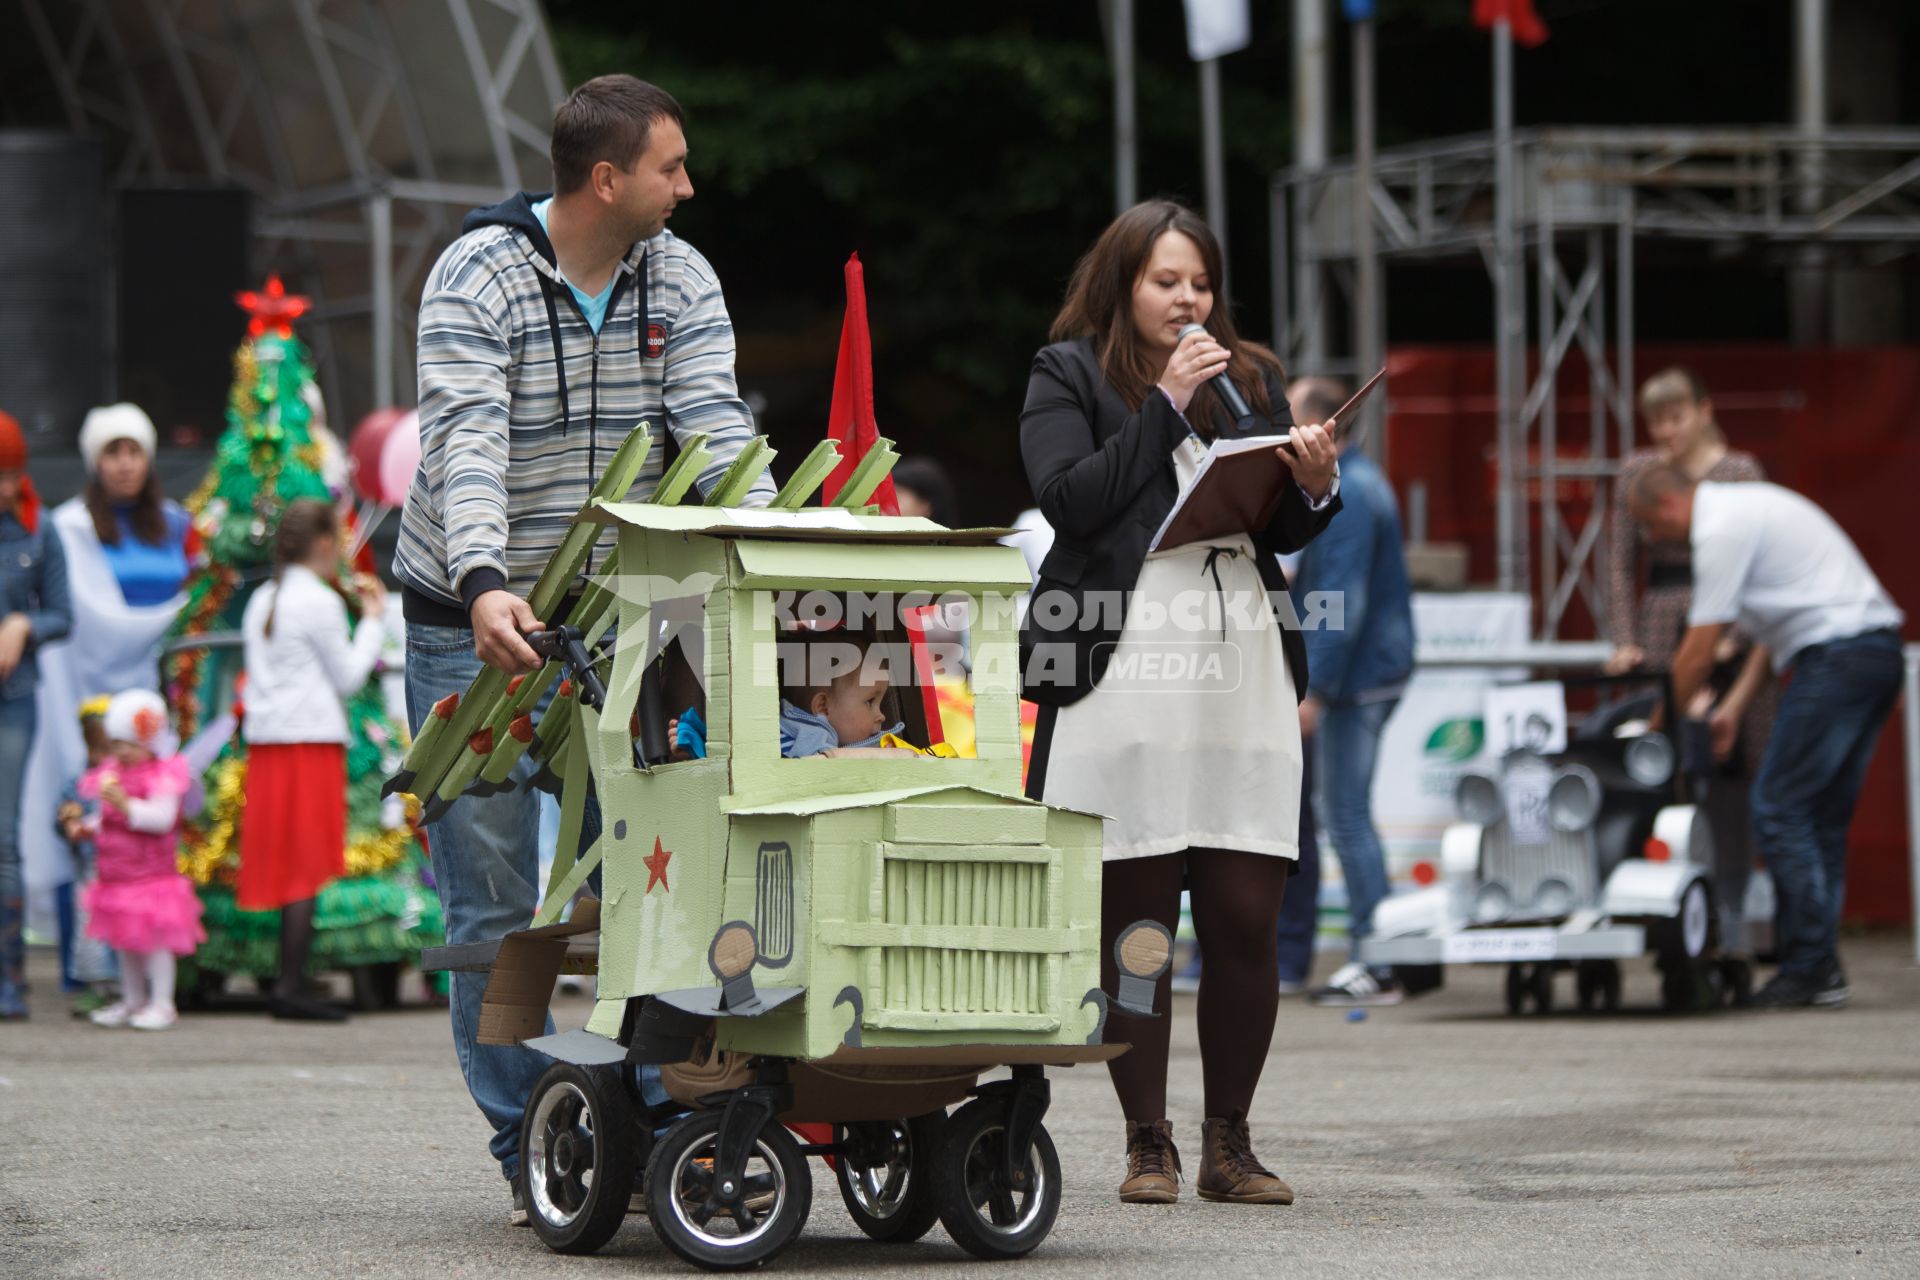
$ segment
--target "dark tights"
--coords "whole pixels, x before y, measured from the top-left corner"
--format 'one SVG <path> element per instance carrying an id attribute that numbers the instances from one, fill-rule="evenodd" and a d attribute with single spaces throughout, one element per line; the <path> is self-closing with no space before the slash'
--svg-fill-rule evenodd
<path id="1" fill-rule="evenodd" d="M 1191 895 L 1194 926 L 1204 959 L 1198 1002 L 1198 1027 L 1206 1116 L 1222 1118 L 1249 1111 L 1271 1041 L 1278 1001 L 1277 925 L 1290 859 L 1239 851 L 1192 850 L 1182 853 L 1108 862 L 1103 869 L 1102 926 L 1102 986 L 1109 993 L 1118 989 L 1112 944 L 1119 931 L 1140 918 L 1177 928 L 1183 875 Z M 1161 977 L 1155 995 L 1156 1018 L 1135 1018 L 1115 1009 L 1106 1024 L 1105 1040 L 1132 1043 L 1130 1051 L 1109 1063 L 1110 1074 L 1127 1120 L 1145 1122 L 1166 1118 L 1171 972 Z"/>
<path id="2" fill-rule="evenodd" d="M 305 994 L 305 971 L 312 949 L 314 929 L 315 898 L 285 904 L 281 909 L 280 965 L 273 996 L 283 1000 L 299 998 Z"/>

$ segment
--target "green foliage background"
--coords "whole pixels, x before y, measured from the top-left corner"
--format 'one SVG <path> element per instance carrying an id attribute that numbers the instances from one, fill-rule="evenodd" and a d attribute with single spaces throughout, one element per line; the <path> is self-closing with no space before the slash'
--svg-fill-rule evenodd
<path id="1" fill-rule="evenodd" d="M 782 450 L 803 449 L 823 433 L 841 308 L 841 263 L 856 249 L 866 263 L 881 423 L 907 453 L 934 453 L 956 473 L 967 520 L 1005 520 L 1028 501 L 1017 457 L 1017 420 L 1029 368 L 1075 260 L 1113 214 L 1111 89 L 1100 9 L 1095 0 L 987 0 L 969 5 L 848 0 L 828 6 L 764 2 L 670 6 L 614 0 L 547 0 L 567 79 L 626 70 L 667 87 L 687 107 L 695 197 L 672 224 L 716 263 L 740 332 L 742 385 L 768 398 L 762 423 Z M 1536 0 L 1553 39 L 1518 59 L 1520 123 L 1782 123 L 1791 111 L 1789 0 Z M 1230 206 L 1231 287 L 1243 333 L 1269 335 L 1267 180 L 1291 161 L 1290 0 L 1252 0 L 1254 45 L 1222 62 Z M 1381 145 L 1486 130 L 1490 115 L 1490 40 L 1470 23 L 1471 0 L 1380 0 L 1377 43 Z M 1141 192 L 1200 200 L 1198 93 L 1178 0 L 1135 0 Z M 1483 271 L 1472 263 L 1461 269 L 1389 276 L 1395 340 L 1487 342 L 1491 307 Z M 1707 337 L 1722 319 L 1735 336 L 1773 322 L 1768 300 L 1733 291 L 1724 303 L 1677 297 Z M 1334 0 L 1333 151 L 1348 151 L 1345 23 Z M 1656 330 L 1666 309 L 1656 281 L 1642 304 Z"/>

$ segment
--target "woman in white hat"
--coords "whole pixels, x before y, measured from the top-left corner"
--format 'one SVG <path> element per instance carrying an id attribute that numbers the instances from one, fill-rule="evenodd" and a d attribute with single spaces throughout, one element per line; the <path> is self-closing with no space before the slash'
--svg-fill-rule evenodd
<path id="1" fill-rule="evenodd" d="M 134 404 L 122 403 L 91 410 L 78 440 L 89 471 L 89 482 L 82 494 L 62 506 L 56 513 L 72 510 L 74 526 L 83 507 L 96 545 L 125 605 L 140 607 L 175 602 L 189 569 L 186 544 L 190 523 L 186 510 L 162 496 L 153 465 L 157 434 L 148 416 Z"/>
<path id="2" fill-rule="evenodd" d="M 93 409 L 86 417 L 78 441 L 90 475 L 85 489 L 50 513 L 65 553 L 72 598 L 72 627 L 68 641 L 46 647 L 40 654 L 39 725 L 21 803 L 23 864 L 31 902 L 60 914 L 63 937 L 71 937 L 71 862 L 54 831 L 53 806 L 65 786 L 86 769 L 86 750 L 73 709 L 86 699 L 133 689 L 159 689 L 158 660 L 162 639 L 178 613 L 189 566 L 190 517 L 182 507 L 162 496 L 153 466 L 157 437 L 152 421 L 137 405 L 122 403 Z"/>

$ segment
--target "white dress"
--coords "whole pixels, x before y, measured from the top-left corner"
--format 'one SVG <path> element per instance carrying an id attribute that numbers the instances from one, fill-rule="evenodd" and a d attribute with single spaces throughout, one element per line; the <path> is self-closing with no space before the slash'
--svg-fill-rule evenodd
<path id="1" fill-rule="evenodd" d="M 129 606 L 97 536 L 89 510 L 80 496 L 56 506 L 49 518 L 65 553 L 72 608 L 72 623 L 68 638 L 38 649 L 37 728 L 23 781 L 19 815 L 19 837 L 24 885 L 34 925 L 51 932 L 54 891 L 74 877 L 71 853 L 55 829 L 55 813 L 61 792 L 87 768 L 87 754 L 77 712 L 83 699 L 135 689 L 157 689 L 160 681 L 158 662 L 162 640 L 185 602 L 185 591 L 158 605 Z"/>
<path id="2" fill-rule="evenodd" d="M 1142 565 L 1117 647 L 1098 686 L 1081 700 L 1058 711 L 1048 752 L 1044 794 L 1046 802 L 1105 815 L 1104 856 L 1107 862 L 1214 847 L 1297 859 L 1302 760 L 1297 701 L 1279 627 L 1273 618 L 1253 543 L 1245 534 L 1151 553 Z M 1189 437 L 1174 453 L 1173 464 L 1184 491 L 1205 451 Z"/>

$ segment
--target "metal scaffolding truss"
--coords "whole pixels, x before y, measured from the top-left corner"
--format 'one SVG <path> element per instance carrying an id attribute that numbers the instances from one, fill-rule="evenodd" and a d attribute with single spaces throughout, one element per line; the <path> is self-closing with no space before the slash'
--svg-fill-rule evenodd
<path id="1" fill-rule="evenodd" d="M 350 422 L 369 407 L 412 400 L 412 335 L 420 287 L 435 255 L 457 232 L 460 213 L 516 189 L 545 187 L 549 171 L 547 119 L 565 90 L 538 0 L 0 0 L 0 124 L 64 127 L 105 141 L 118 183 L 237 183 L 253 192 L 258 263 L 316 301 L 307 332 L 334 417 Z"/>
<path id="2" fill-rule="evenodd" d="M 1635 244 L 1654 239 L 1759 249 L 1785 267 L 1847 263 L 1879 267 L 1920 251 L 1920 130 L 1654 129 L 1550 129 L 1517 130 L 1507 155 L 1487 135 L 1381 152 L 1366 194 L 1378 254 L 1389 265 L 1479 256 L 1495 288 L 1498 367 L 1498 579 L 1502 590 L 1536 590 L 1538 636 L 1555 639 L 1572 602 L 1582 598 L 1605 634 L 1605 547 L 1611 483 L 1633 443 Z M 1353 163 L 1276 173 L 1269 192 L 1274 239 L 1274 329 L 1287 363 L 1352 371 L 1318 351 L 1330 289 L 1352 298 L 1358 271 L 1358 182 Z M 1556 395 L 1564 361 L 1577 349 L 1587 365 L 1591 409 L 1584 424 L 1562 424 Z M 1591 484 L 1590 497 L 1563 501 L 1567 482 Z M 1537 546 L 1530 527 L 1530 506 L 1540 511 Z M 1513 174 L 1511 191 L 1501 190 L 1501 174 Z"/>

